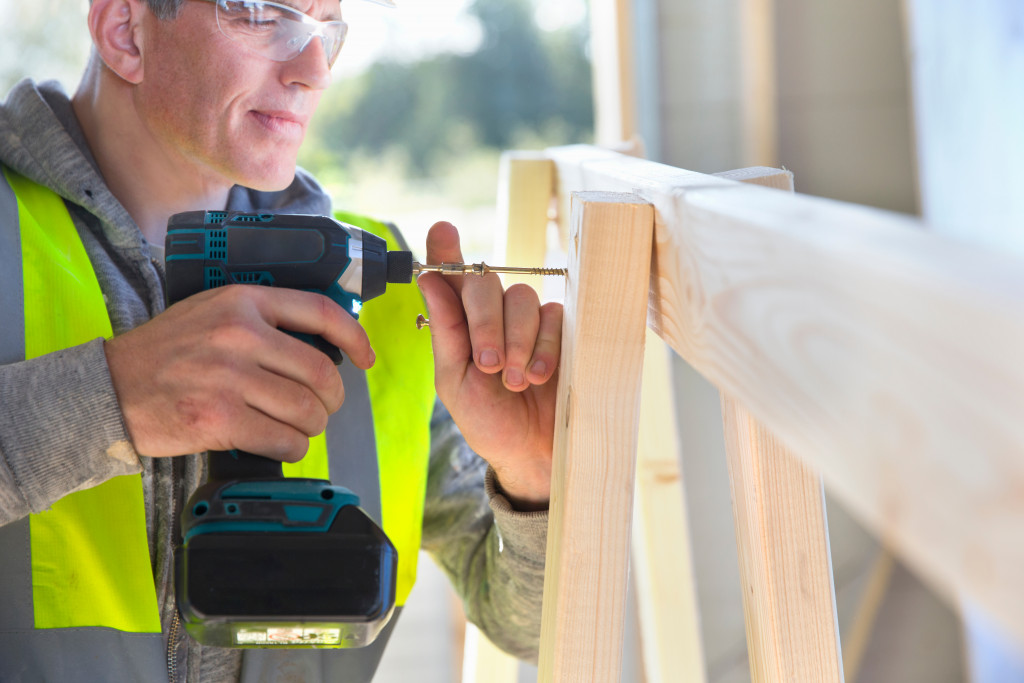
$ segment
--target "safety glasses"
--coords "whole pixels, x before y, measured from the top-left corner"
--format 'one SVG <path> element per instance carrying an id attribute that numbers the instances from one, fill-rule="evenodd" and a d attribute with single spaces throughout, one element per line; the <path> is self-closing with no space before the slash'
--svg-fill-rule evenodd
<path id="1" fill-rule="evenodd" d="M 263 0 L 205 0 L 215 4 L 217 25 L 223 34 L 251 51 L 275 61 L 284 62 L 296 58 L 316 38 L 321 39 L 329 69 L 336 61 L 349 27 L 343 20 L 320 21 L 284 4 Z"/>

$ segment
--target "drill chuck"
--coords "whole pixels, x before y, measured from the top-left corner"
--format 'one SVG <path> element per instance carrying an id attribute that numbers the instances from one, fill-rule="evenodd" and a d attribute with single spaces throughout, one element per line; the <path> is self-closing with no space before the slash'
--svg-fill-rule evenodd
<path id="1" fill-rule="evenodd" d="M 408 251 L 392 251 L 387 253 L 387 266 L 386 277 L 387 283 L 411 283 L 413 278 L 413 264 L 412 253 Z"/>

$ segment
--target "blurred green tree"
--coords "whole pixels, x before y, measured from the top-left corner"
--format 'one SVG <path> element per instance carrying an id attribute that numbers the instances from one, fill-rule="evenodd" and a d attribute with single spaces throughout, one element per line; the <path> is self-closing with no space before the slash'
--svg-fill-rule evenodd
<path id="1" fill-rule="evenodd" d="M 590 64 L 586 53 L 586 27 L 578 26 L 547 32 L 539 29 L 533 19 L 533 4 L 528 0 L 475 0 L 469 11 L 479 20 L 483 36 L 479 49 L 467 55 L 443 54 L 412 63 L 384 60 L 357 77 L 337 85 L 325 95 L 299 162 L 316 173 L 345 171 L 354 156 L 402 156 L 409 176 L 428 177 L 468 150 L 480 146 L 500 151 L 524 139 L 537 144 L 561 144 L 592 139 L 593 119 Z"/>

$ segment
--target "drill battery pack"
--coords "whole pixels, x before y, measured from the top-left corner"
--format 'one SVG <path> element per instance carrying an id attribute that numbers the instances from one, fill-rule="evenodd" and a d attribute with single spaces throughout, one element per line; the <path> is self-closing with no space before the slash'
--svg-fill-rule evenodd
<path id="1" fill-rule="evenodd" d="M 269 481 L 252 480 L 209 483 L 195 492 L 182 516 L 183 543 L 176 549 L 176 598 L 187 632 L 204 645 L 240 648 L 357 648 L 372 642 L 387 623 L 394 611 L 398 553 L 383 531 L 358 506 L 358 499 L 350 490 L 313 478 Z"/>

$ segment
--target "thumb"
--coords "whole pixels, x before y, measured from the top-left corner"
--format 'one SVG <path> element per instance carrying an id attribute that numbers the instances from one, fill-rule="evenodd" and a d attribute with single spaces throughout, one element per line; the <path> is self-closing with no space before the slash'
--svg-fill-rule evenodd
<path id="1" fill-rule="evenodd" d="M 435 383 L 440 397 L 451 396 L 461 383 L 468 367 L 472 362 L 472 348 L 466 319 L 460 297 L 441 274 L 434 272 L 423 273 L 418 279 L 417 283 L 425 299 L 428 311 L 435 368 Z"/>

